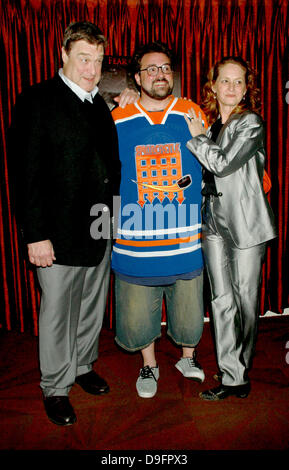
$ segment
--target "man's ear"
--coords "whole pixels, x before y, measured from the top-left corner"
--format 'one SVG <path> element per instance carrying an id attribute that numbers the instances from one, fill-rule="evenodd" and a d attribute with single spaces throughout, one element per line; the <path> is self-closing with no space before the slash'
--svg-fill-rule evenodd
<path id="1" fill-rule="evenodd" d="M 135 76 L 135 80 L 138 86 L 142 85 L 141 84 L 140 80 L 140 76 L 139 73 L 136 73 Z"/>
<path id="2" fill-rule="evenodd" d="M 62 60 L 64 64 L 67 62 L 68 59 L 68 56 L 64 48 L 64 47 L 61 48 Z"/>

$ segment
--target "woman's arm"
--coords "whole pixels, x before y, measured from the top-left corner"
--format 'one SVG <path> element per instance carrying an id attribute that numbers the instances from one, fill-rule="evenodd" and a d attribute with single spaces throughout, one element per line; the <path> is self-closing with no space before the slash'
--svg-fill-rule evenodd
<path id="1" fill-rule="evenodd" d="M 254 113 L 245 113 L 239 118 L 239 122 L 237 123 L 232 135 L 225 146 L 222 148 L 206 136 L 202 134 L 197 135 L 187 142 L 187 147 L 195 156 L 205 168 L 218 177 L 223 177 L 235 172 L 247 162 L 256 153 L 258 149 L 263 148 L 264 144 L 264 131 L 261 117 Z M 229 127 L 223 132 L 230 132 Z"/>

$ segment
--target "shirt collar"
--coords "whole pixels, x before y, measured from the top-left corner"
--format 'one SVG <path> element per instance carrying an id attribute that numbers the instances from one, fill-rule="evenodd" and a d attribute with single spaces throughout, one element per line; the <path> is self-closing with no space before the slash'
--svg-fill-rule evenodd
<path id="1" fill-rule="evenodd" d="M 91 102 L 92 102 L 92 100 L 99 90 L 98 86 L 94 86 L 96 87 L 90 92 L 88 92 L 83 89 L 64 75 L 63 70 L 64 69 L 60 68 L 58 73 L 61 78 L 68 87 L 83 101 L 86 99 Z"/>

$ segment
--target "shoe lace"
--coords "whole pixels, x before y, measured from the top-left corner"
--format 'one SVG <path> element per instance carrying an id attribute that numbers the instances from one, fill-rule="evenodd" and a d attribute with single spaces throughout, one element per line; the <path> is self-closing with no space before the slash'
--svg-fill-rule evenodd
<path id="1" fill-rule="evenodd" d="M 195 356 L 188 358 L 191 368 L 192 367 L 196 367 L 200 368 L 200 365 L 196 359 L 196 357 Z"/>
<path id="2" fill-rule="evenodd" d="M 156 381 L 157 381 L 151 367 L 150 366 L 146 366 L 141 369 L 140 375 L 142 379 L 147 379 L 152 378 Z"/>

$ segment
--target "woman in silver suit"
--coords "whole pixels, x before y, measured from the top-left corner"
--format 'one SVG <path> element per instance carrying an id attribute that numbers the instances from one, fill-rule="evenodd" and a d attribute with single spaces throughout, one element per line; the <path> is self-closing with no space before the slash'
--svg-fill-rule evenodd
<path id="1" fill-rule="evenodd" d="M 256 338 L 259 307 L 259 291 L 262 265 L 266 247 L 266 242 L 276 236 L 273 214 L 268 202 L 263 186 L 265 155 L 264 129 L 262 119 L 259 114 L 260 106 L 259 91 L 256 87 L 254 73 L 248 64 L 240 57 L 227 57 L 216 63 L 210 72 L 204 90 L 203 108 L 207 116 L 210 127 L 207 131 L 203 128 L 201 116 L 197 116 L 192 108 L 189 113 L 189 118 L 185 116 L 192 138 L 186 145 L 203 166 L 203 186 L 202 191 L 204 198 L 202 210 L 203 236 L 203 249 L 211 291 L 212 313 L 216 345 L 217 359 L 220 372 L 217 376 L 221 383 L 218 387 L 203 391 L 200 395 L 202 399 L 215 401 L 226 398 L 231 395 L 241 398 L 247 397 L 250 391 L 250 383 L 248 375 L 252 360 Z"/>

